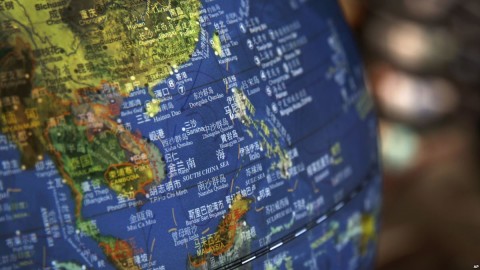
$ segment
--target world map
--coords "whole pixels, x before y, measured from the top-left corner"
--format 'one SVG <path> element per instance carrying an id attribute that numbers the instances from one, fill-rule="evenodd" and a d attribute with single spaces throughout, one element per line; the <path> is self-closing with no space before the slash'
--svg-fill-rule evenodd
<path id="1" fill-rule="evenodd" d="M 362 66 L 353 40 L 336 1 L 290 0 L 34 0 L 1 0 L 0 6 L 0 269 L 371 269 L 374 263 L 381 188 L 377 143 L 377 125 L 372 103 L 365 87 Z"/>

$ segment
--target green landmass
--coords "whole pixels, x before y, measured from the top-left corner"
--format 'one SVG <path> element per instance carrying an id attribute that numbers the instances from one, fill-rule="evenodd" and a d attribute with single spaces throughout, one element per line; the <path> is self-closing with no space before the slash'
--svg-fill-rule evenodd
<path id="1" fill-rule="evenodd" d="M 138 269 L 133 260 L 133 250 L 126 241 L 102 234 L 92 221 L 84 219 L 82 215 L 83 194 L 82 185 L 87 181 L 98 181 L 123 196 L 132 197 L 144 192 L 147 186 L 161 182 L 165 177 L 165 165 L 157 148 L 145 142 L 139 134 L 132 134 L 117 121 L 123 100 L 136 86 L 144 87 L 149 90 L 190 59 L 196 45 L 200 31 L 199 18 L 200 0 L 123 1 L 85 0 L 48 1 L 14 1 L 13 9 L 5 9 L 0 14 L 0 24 L 9 27 L 0 31 L 0 73 L 5 80 L 0 81 L 0 122 L 1 132 L 17 145 L 21 155 L 21 167 L 26 170 L 33 169 L 37 161 L 42 160 L 45 154 L 50 155 L 72 193 L 75 203 L 76 226 L 79 231 L 95 240 L 103 250 L 110 262 L 118 269 Z M 148 113 L 153 115 L 159 112 L 159 101 L 155 100 Z"/>
<path id="2" fill-rule="evenodd" d="M 81 266 L 73 262 L 56 262 L 54 268 L 54 269 L 59 270 L 84 270 Z"/>

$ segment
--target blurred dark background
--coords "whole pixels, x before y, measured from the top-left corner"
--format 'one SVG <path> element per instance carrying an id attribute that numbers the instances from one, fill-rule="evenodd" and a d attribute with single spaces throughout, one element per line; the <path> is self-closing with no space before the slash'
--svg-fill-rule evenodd
<path id="1" fill-rule="evenodd" d="M 480 262 L 480 0 L 340 0 L 348 21 L 357 37 L 366 66 L 366 76 L 380 116 L 380 131 L 385 180 L 384 187 L 382 226 L 379 238 L 377 269 L 423 269 L 476 269 Z"/>

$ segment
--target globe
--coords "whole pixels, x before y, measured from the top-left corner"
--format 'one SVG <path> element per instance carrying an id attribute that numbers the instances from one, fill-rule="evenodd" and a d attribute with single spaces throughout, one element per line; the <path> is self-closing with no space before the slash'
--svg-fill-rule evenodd
<path id="1" fill-rule="evenodd" d="M 380 200 L 380 175 L 377 144 L 377 125 L 372 103 L 365 86 L 362 65 L 350 32 L 335 1 L 282 0 L 234 1 L 206 0 L 6 0 L 0 2 L 0 209 L 0 269 L 371 269 L 374 262 Z"/>

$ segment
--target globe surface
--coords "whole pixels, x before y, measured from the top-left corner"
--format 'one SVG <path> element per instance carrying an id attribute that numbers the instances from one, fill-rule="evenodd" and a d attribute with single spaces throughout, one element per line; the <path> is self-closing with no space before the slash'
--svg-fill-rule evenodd
<path id="1" fill-rule="evenodd" d="M 7 269 L 322 269 L 371 269 L 374 261 L 380 199 L 380 178 L 377 145 L 376 119 L 364 84 L 362 67 L 351 36 L 335 1 L 282 0 L 234 1 L 206 0 L 134 0 L 36 1 L 0 1 L 0 269 Z"/>

